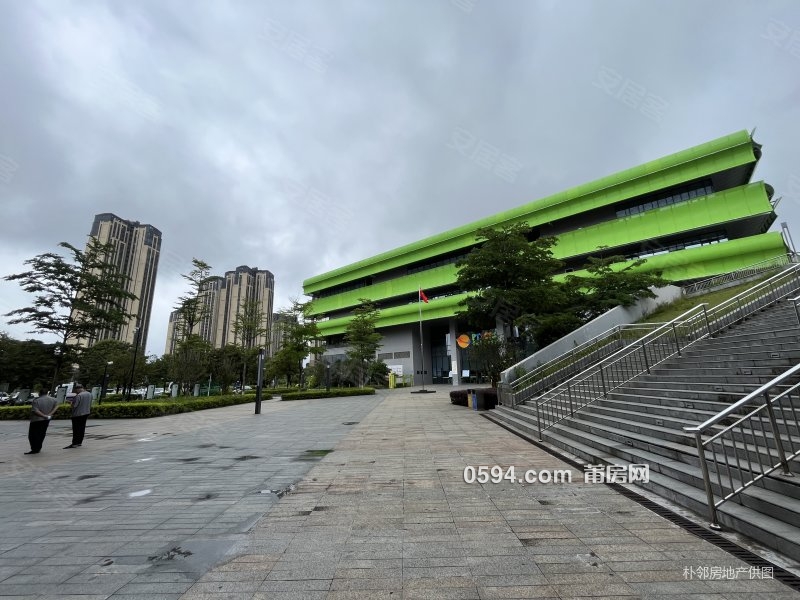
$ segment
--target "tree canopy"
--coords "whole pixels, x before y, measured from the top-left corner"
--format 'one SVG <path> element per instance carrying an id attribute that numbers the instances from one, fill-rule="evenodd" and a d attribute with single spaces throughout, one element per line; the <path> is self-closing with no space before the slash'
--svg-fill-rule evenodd
<path id="1" fill-rule="evenodd" d="M 467 257 L 457 263 L 459 288 L 472 294 L 461 303 L 465 309 L 458 314 L 472 325 L 483 328 L 494 328 L 498 320 L 504 324 L 517 327 L 525 338 L 540 346 L 545 346 L 615 306 L 628 306 L 642 298 L 655 297 L 650 288 L 667 285 L 660 272 L 640 270 L 646 261 L 642 258 L 627 265 L 628 259 L 620 255 L 609 255 L 607 248 L 598 248 L 597 256 L 590 257 L 584 268 L 586 275 L 568 275 L 559 281 L 555 277 L 565 264 L 554 257 L 552 250 L 557 241 L 555 237 L 533 239 L 531 228 L 524 224 L 516 224 L 497 229 L 485 228 L 476 232 L 481 242 Z"/>
<path id="2" fill-rule="evenodd" d="M 344 341 L 350 347 L 346 353 L 348 358 L 352 360 L 355 368 L 358 385 L 363 386 L 367 379 L 371 364 L 376 362 L 376 352 L 380 348 L 382 335 L 375 330 L 379 315 L 379 311 L 369 299 L 359 298 L 360 305 L 354 309 L 354 316 L 347 324 Z"/>
<path id="3" fill-rule="evenodd" d="M 127 277 L 121 273 L 114 262 L 113 245 L 100 243 L 98 239 L 91 236 L 85 250 L 81 250 L 66 242 L 61 242 L 59 246 L 68 250 L 71 255 L 71 261 L 56 253 L 44 253 L 24 262 L 31 267 L 28 271 L 6 276 L 6 281 L 17 281 L 23 290 L 35 296 L 30 306 L 11 311 L 5 315 L 11 317 L 9 324 L 28 324 L 34 332 L 54 334 L 62 345 L 75 341 L 94 339 L 101 330 L 116 328 L 124 324 L 132 315 L 126 312 L 127 303 L 137 297 L 127 290 Z"/>
<path id="4" fill-rule="evenodd" d="M 283 337 L 281 349 L 275 353 L 268 363 L 266 369 L 268 379 L 285 377 L 289 385 L 294 375 L 298 375 L 298 381 L 302 376 L 302 362 L 310 355 L 318 356 L 323 353 L 324 349 L 321 345 L 321 335 L 315 320 L 310 314 L 310 302 L 302 303 L 295 300 L 290 308 L 280 312 L 282 316 L 282 325 Z"/>

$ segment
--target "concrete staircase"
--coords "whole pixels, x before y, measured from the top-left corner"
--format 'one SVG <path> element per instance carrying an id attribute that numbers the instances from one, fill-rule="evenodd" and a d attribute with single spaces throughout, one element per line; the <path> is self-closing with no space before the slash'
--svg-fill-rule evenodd
<path id="1" fill-rule="evenodd" d="M 698 425 L 800 362 L 800 329 L 794 307 L 789 301 L 782 302 L 750 316 L 747 320 L 687 348 L 682 355 L 674 357 L 616 389 L 542 432 L 542 442 L 554 448 L 566 451 L 591 464 L 650 464 L 650 482 L 641 486 L 706 517 L 708 510 L 699 460 L 693 437 L 683 432 L 683 427 Z M 721 505 L 718 516 L 724 526 L 742 533 L 796 560 L 800 560 L 800 461 L 795 460 L 791 469 L 799 476 L 791 478 L 776 471 L 732 500 Z M 487 414 L 488 418 L 530 438 L 539 439 L 534 399 L 517 406 L 515 410 L 501 406 Z M 788 387 L 797 381 L 789 381 L 783 387 Z"/>

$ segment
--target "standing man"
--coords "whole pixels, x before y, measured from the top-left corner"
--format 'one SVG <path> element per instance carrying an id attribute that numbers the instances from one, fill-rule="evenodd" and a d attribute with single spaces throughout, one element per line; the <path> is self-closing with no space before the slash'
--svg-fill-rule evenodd
<path id="1" fill-rule="evenodd" d="M 72 404 L 72 413 L 71 417 L 72 425 L 72 443 L 63 449 L 67 449 L 81 447 L 85 432 L 86 424 L 88 418 L 91 410 L 92 398 L 91 393 L 85 390 L 81 384 L 75 382 L 74 389 L 77 395 L 70 401 Z"/>
<path id="2" fill-rule="evenodd" d="M 41 389 L 38 398 L 34 399 L 32 403 L 28 437 L 31 450 L 24 454 L 36 454 L 40 452 L 42 447 L 51 418 L 58 408 L 58 404 L 57 400 L 49 395 L 45 389 Z"/>

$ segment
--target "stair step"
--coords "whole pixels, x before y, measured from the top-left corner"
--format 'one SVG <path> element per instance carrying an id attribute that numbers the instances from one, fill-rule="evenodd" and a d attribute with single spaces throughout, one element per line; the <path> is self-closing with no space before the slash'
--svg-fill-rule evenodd
<path id="1" fill-rule="evenodd" d="M 781 300 L 709 336 L 699 332 L 700 337 L 677 352 L 669 335 L 649 347 L 650 373 L 635 375 L 637 367 L 626 373 L 624 365 L 613 364 L 604 371 L 608 394 L 603 398 L 599 378 L 596 386 L 557 388 L 511 410 L 500 406 L 489 417 L 513 430 L 538 439 L 537 408 L 545 422 L 552 422 L 551 415 L 560 420 L 542 432 L 544 442 L 571 453 L 592 464 L 620 464 L 625 462 L 650 465 L 650 483 L 641 485 L 688 508 L 707 514 L 706 497 L 694 436 L 685 433 L 682 428 L 704 422 L 800 362 L 800 327 L 793 304 Z M 720 522 L 800 561 L 800 477 L 786 478 L 777 470 L 720 507 Z M 731 461 L 731 476 L 744 475 L 738 468 L 759 470 L 759 458 L 766 464 L 776 464 L 777 456 L 768 420 L 764 426 L 769 447 L 765 448 L 762 434 L 737 430 L 727 433 L 724 452 L 715 444 L 717 464 Z M 798 425 L 783 422 L 786 412 L 777 415 L 781 429 L 799 439 Z M 800 375 L 771 391 L 773 396 L 800 383 Z M 739 416 L 733 415 L 708 432 L 720 431 Z M 800 457 L 791 462 L 795 473 L 800 476 Z M 712 467 L 712 486 L 718 495 L 720 490 Z M 724 469 L 722 479 L 724 487 L 729 474 Z M 800 399 L 792 403 L 800 414 Z M 711 450 L 707 450 L 703 460 L 711 460 Z M 626 381 L 613 390 L 613 381 Z M 669 357 L 654 365 L 657 356 Z M 579 374 L 571 381 L 580 381 L 584 376 Z"/>

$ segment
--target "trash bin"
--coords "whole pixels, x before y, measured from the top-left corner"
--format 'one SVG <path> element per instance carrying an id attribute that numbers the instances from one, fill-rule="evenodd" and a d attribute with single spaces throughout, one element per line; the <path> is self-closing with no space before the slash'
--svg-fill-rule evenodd
<path id="1" fill-rule="evenodd" d="M 496 407 L 496 392 L 491 388 L 474 389 L 475 403 L 475 410 L 490 410 Z"/>
<path id="2" fill-rule="evenodd" d="M 486 400 L 485 395 L 483 389 L 475 389 L 475 410 L 486 410 Z"/>

